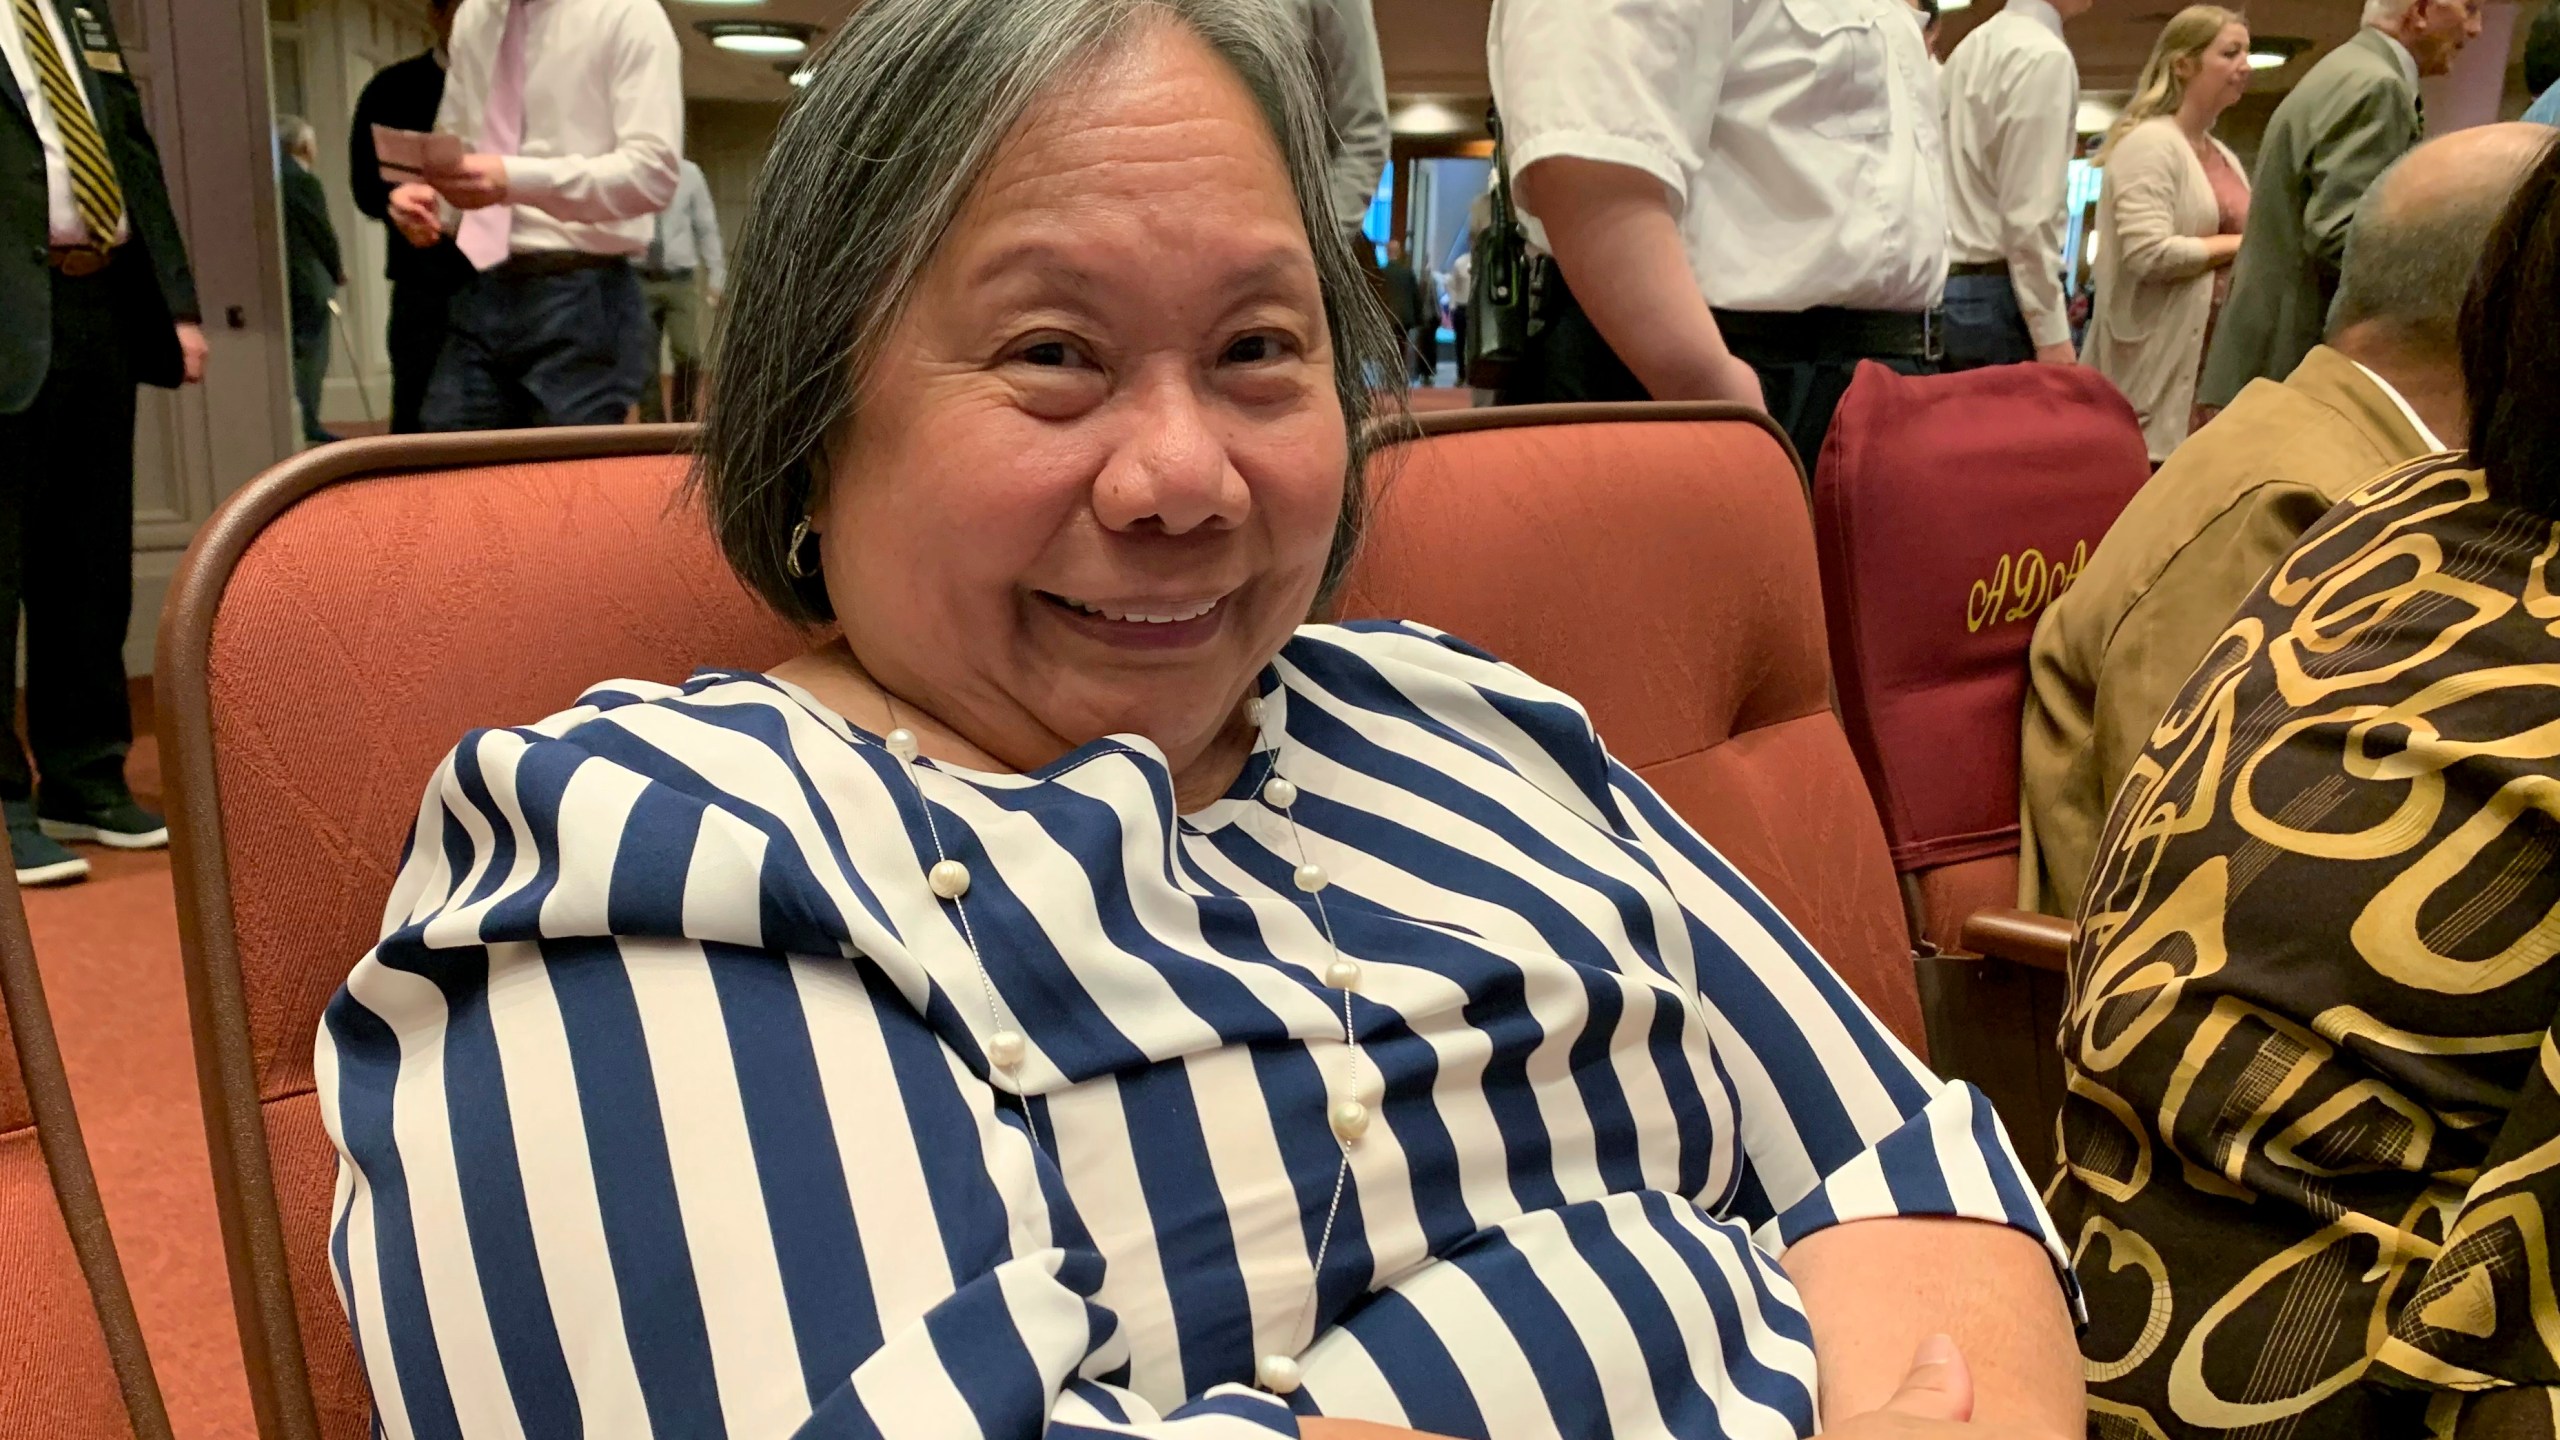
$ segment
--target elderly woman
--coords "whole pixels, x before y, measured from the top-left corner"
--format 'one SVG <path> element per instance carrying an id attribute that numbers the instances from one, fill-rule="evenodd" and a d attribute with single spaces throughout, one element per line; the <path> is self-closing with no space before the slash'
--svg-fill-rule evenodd
<path id="1" fill-rule="evenodd" d="M 1364 368 L 1392 373 L 1393 339 L 1325 223 L 1321 113 L 1294 26 L 1272 0 L 871 0 L 852 13 L 779 133 L 742 250 L 699 473 L 712 521 L 740 575 L 786 614 L 841 633 L 770 675 L 706 670 L 684 686 L 609 682 L 542 724 L 469 736 L 434 780 L 379 943 L 332 1006 L 319 1044 L 326 1113 L 344 1157 L 335 1250 L 359 1348 L 391 1434 L 1381 1436 L 2076 1436 L 2083 1416 L 2059 1249 L 1982 1099 L 1918 1067 L 1749 886 L 1606 753 L 1568 697 L 1422 626 L 1300 626 L 1350 552 L 1360 513 Z"/>

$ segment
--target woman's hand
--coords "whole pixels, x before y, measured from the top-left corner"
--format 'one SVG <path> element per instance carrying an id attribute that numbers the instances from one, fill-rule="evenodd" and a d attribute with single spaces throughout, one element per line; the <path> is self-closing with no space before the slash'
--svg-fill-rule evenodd
<path id="1" fill-rule="evenodd" d="M 2233 264 L 2239 252 L 2243 237 L 2237 234 L 2219 234 L 2202 237 L 2206 252 L 2209 267 L 2221 267 Z"/>
<path id="2" fill-rule="evenodd" d="M 1301 1440 L 1443 1440 L 1443 1438 L 1404 1428 L 1357 1420 L 1316 1417 L 1308 1417 L 1299 1421 Z"/>
<path id="3" fill-rule="evenodd" d="M 1979 1425 L 1971 1423 L 1973 1388 L 1970 1370 L 1951 1337 L 1934 1334 L 1921 1343 L 1899 1388 L 1881 1408 L 1827 1427 L 1819 1433 L 1842 1440 L 2009 1440 L 2077 1440 L 2048 1430 L 2012 1425 Z"/>
<path id="4" fill-rule="evenodd" d="M 1883 1217 L 1833 1225 L 1798 1240 L 1782 1259 L 1797 1287 L 1814 1340 L 1821 1414 L 1837 1422 L 1910 1402 L 1910 1355 L 1932 1337 L 1945 1336 L 1964 1354 L 1966 1418 L 1985 1435 L 2079 1435 L 2087 1426 L 2080 1351 L 2052 1259 L 2041 1242 L 2006 1226 L 1948 1217 Z"/>

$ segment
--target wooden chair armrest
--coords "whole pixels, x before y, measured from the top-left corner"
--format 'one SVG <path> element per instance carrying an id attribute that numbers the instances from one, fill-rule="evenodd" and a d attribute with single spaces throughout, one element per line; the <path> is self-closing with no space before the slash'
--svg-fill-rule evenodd
<path id="1" fill-rule="evenodd" d="M 1968 916 L 1961 926 L 1960 941 L 1965 950 L 1976 955 L 2058 973 L 2065 971 L 2077 928 L 2070 920 L 2014 909 L 1985 909 Z"/>

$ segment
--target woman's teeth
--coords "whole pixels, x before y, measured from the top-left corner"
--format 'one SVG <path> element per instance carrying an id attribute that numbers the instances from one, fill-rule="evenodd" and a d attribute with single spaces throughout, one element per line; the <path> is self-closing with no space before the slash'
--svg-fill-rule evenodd
<path id="1" fill-rule="evenodd" d="M 1161 612 L 1123 611 L 1059 595 L 1061 601 L 1072 608 L 1113 621 L 1148 624 L 1172 624 L 1200 618 L 1214 610 L 1223 601 L 1221 597 L 1185 607 Z"/>

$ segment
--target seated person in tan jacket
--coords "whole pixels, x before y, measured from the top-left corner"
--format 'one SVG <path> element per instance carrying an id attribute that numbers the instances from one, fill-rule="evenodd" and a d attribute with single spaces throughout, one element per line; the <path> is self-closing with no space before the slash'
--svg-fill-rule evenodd
<path id="1" fill-rule="evenodd" d="M 2551 134 L 2547 127 L 2508 123 L 2465 130 L 2416 148 L 2369 191 L 2355 218 L 2326 339 L 2281 383 L 2258 379 L 2211 423 L 2188 438 L 2130 503 L 2070 588 L 2042 616 L 2032 645 L 2022 741 L 2022 906 L 2073 917 L 2112 800 L 2162 714 L 2263 573 L 2329 508 L 2386 469 L 2441 448 L 2468 425 L 2453 332 L 2479 254 L 2506 201 Z"/>

